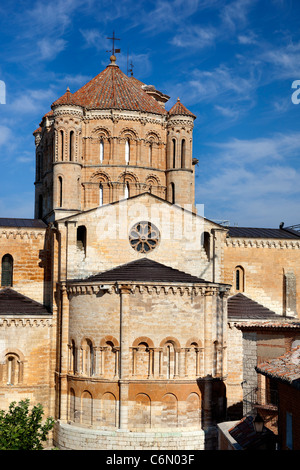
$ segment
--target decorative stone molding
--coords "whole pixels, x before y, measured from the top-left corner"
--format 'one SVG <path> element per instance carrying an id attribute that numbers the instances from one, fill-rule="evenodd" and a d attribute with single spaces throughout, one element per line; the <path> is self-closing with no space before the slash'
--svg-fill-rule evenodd
<path id="1" fill-rule="evenodd" d="M 38 231 L 33 231 L 33 230 L 29 232 L 28 230 L 13 229 L 9 228 L 10 229 L 4 229 L 0 231 L 0 239 L 3 238 L 9 239 L 10 238 L 15 238 L 13 239 L 19 238 L 23 240 L 24 239 L 35 239 L 42 238 L 42 240 L 45 236 L 46 228 L 45 226 L 45 229 L 38 229 Z"/>
<path id="2" fill-rule="evenodd" d="M 225 294 L 229 292 L 229 285 L 226 292 L 221 292 L 218 285 L 185 285 L 163 284 L 153 284 L 133 283 L 119 284 L 110 284 L 102 282 L 103 283 L 91 284 L 80 283 L 76 284 L 68 284 L 66 288 L 69 295 L 87 294 L 89 295 L 103 292 L 103 286 L 105 283 L 105 291 L 109 294 L 118 294 L 123 287 L 126 287 L 126 292 L 133 294 L 137 292 L 142 293 L 146 293 L 150 295 L 155 294 L 173 295 L 202 296 L 209 296 L 218 295 L 220 292 Z"/>
<path id="3" fill-rule="evenodd" d="M 52 318 L 46 317 L 48 318 L 34 318 L 32 317 L 28 318 L 24 318 L 24 316 L 20 317 L 21 318 L 15 317 L 7 317 L 9 316 L 3 317 L 1 315 L 0 320 L 0 327 L 5 327 L 5 326 L 9 327 L 13 326 L 18 327 L 27 327 L 25 326 L 34 327 L 52 327 L 53 325 Z"/>
<path id="4" fill-rule="evenodd" d="M 276 248 L 278 249 L 287 248 L 291 249 L 300 248 L 300 241 L 296 240 L 291 240 L 259 239 L 226 238 L 225 242 L 226 246 L 231 247 L 245 247 L 268 248 Z"/>

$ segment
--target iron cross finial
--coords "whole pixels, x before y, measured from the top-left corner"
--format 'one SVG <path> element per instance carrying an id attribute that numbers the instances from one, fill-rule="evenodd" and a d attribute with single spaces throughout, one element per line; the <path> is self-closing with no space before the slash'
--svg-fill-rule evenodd
<path id="1" fill-rule="evenodd" d="M 113 37 L 110 37 L 106 38 L 112 40 L 113 44 L 112 50 L 111 51 L 107 51 L 107 52 L 111 52 L 113 56 L 114 55 L 116 54 L 114 53 L 120 53 L 121 50 L 119 49 L 115 49 L 115 42 L 116 40 L 120 40 L 120 39 L 115 37 L 115 34 L 113 30 Z"/>

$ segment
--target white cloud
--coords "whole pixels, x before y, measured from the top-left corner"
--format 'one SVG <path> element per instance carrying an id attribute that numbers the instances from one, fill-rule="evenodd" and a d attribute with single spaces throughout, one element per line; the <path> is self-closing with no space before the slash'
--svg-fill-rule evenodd
<path id="1" fill-rule="evenodd" d="M 296 223 L 295 219 L 299 213 L 300 195 L 300 170 L 295 168 L 293 159 L 298 157 L 300 133 L 294 134 L 277 134 L 268 138 L 245 140 L 234 139 L 228 142 L 217 144 L 213 143 L 212 147 L 217 151 L 209 154 L 205 160 L 210 163 L 205 170 L 206 179 L 200 183 L 196 191 L 196 202 L 206 204 L 206 217 L 229 219 L 231 224 L 236 223 L 240 225 L 257 226 L 267 226 L 273 223 L 282 220 L 290 224 Z"/>
<path id="2" fill-rule="evenodd" d="M 12 132 L 10 128 L 4 125 L 0 125 L 0 146 L 7 145 L 10 141 L 12 137 Z"/>
<path id="3" fill-rule="evenodd" d="M 194 54 L 196 49 L 201 49 L 205 47 L 213 45 L 215 41 L 218 34 L 217 30 L 215 28 L 207 27 L 203 27 L 196 25 L 188 28 L 184 28 L 175 35 L 170 42 L 173 45 L 177 47 L 187 48 L 191 48 Z"/>
<path id="4" fill-rule="evenodd" d="M 55 58 L 58 54 L 64 50 L 67 44 L 67 41 L 60 39 L 53 40 L 48 38 L 43 38 L 42 40 L 37 43 L 37 45 L 39 49 L 39 55 L 40 59 L 45 60 L 51 60 Z"/>

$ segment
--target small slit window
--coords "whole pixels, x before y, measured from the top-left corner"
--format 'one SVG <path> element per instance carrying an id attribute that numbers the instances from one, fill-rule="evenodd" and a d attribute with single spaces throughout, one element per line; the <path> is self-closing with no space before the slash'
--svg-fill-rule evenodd
<path id="1" fill-rule="evenodd" d="M 244 285 L 245 281 L 244 277 L 244 270 L 241 266 L 237 266 L 235 269 L 235 290 L 238 292 L 244 292 Z"/>
<path id="2" fill-rule="evenodd" d="M 125 160 L 126 164 L 129 164 L 130 160 L 130 143 L 128 138 L 125 143 Z"/>
<path id="3" fill-rule="evenodd" d="M 1 284 L 2 286 L 11 287 L 13 286 L 13 257 L 9 254 L 7 254 L 3 256 L 1 266 Z"/>
<path id="4" fill-rule="evenodd" d="M 185 164 L 185 140 L 183 139 L 181 143 L 181 168 L 184 168 Z"/>
<path id="5" fill-rule="evenodd" d="M 174 138 L 172 141 L 172 149 L 173 153 L 172 156 L 173 160 L 172 163 L 173 168 L 175 168 L 176 164 L 176 141 Z"/>
<path id="6" fill-rule="evenodd" d="M 99 206 L 102 206 L 103 204 L 103 186 L 104 185 L 100 184 L 99 189 Z"/>
<path id="7" fill-rule="evenodd" d="M 100 153 L 100 163 L 103 163 L 104 153 L 104 144 L 102 139 L 101 138 L 99 151 Z"/>
<path id="8" fill-rule="evenodd" d="M 86 254 L 86 240 L 87 236 L 86 227 L 82 225 L 77 228 L 77 248 L 85 254 Z"/>
<path id="9" fill-rule="evenodd" d="M 74 131 L 71 131 L 70 134 L 69 151 L 69 159 L 70 161 L 74 161 Z"/>

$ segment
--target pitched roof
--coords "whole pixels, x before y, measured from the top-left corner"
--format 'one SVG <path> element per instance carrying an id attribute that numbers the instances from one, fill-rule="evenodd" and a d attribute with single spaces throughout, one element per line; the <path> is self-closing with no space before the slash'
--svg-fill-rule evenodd
<path id="1" fill-rule="evenodd" d="M 166 110 L 152 97 L 148 94 L 133 80 L 123 73 L 111 57 L 111 62 L 104 70 L 73 94 L 67 90 L 64 95 L 53 103 L 52 107 L 63 104 L 70 104 L 79 105 L 87 109 L 112 109 L 138 111 L 163 115 L 167 114 Z"/>
<path id="2" fill-rule="evenodd" d="M 240 227 L 228 227 L 228 235 L 231 237 L 255 238 L 288 239 L 300 239 L 300 232 L 290 229 L 281 228 L 277 229 L 269 228 L 262 228 Z"/>
<path id="3" fill-rule="evenodd" d="M 279 357 L 258 365 L 256 368 L 257 371 L 272 378 L 276 378 L 282 381 L 287 382 L 300 390 L 300 345 L 282 356 Z"/>
<path id="4" fill-rule="evenodd" d="M 31 219 L 11 218 L 0 218 L 0 226 L 5 227 L 12 227 L 19 228 L 23 227 L 34 228 L 46 228 L 47 224 L 40 219 Z"/>
<path id="5" fill-rule="evenodd" d="M 228 320 L 239 319 L 278 319 L 282 317 L 260 304 L 247 297 L 243 293 L 239 293 L 234 295 L 228 299 Z"/>
<path id="6" fill-rule="evenodd" d="M 230 429 L 229 428 L 228 432 L 236 441 L 243 449 L 249 449 L 257 447 L 263 443 L 264 438 L 269 438 L 267 437 L 274 435 L 268 428 L 264 427 L 262 433 L 256 433 L 253 422 L 254 420 L 253 416 L 247 416 L 242 419 Z"/>
<path id="7" fill-rule="evenodd" d="M 121 281 L 157 282 L 188 283 L 202 283 L 207 281 L 200 278 L 149 259 L 147 258 L 143 258 L 116 267 L 107 271 L 94 275 L 84 279 L 76 280 L 69 280 L 68 282 L 98 282 Z"/>
<path id="8" fill-rule="evenodd" d="M 196 118 L 196 116 L 191 112 L 181 103 L 179 98 L 178 97 L 177 101 L 169 111 L 169 115 L 181 115 L 190 116 L 194 118 Z"/>
<path id="9" fill-rule="evenodd" d="M 7 287 L 0 290 L 0 315 L 16 315 L 14 314 L 22 315 L 49 315 L 49 312 L 47 308 L 34 300 L 27 297 L 17 292 L 11 288 Z"/>

